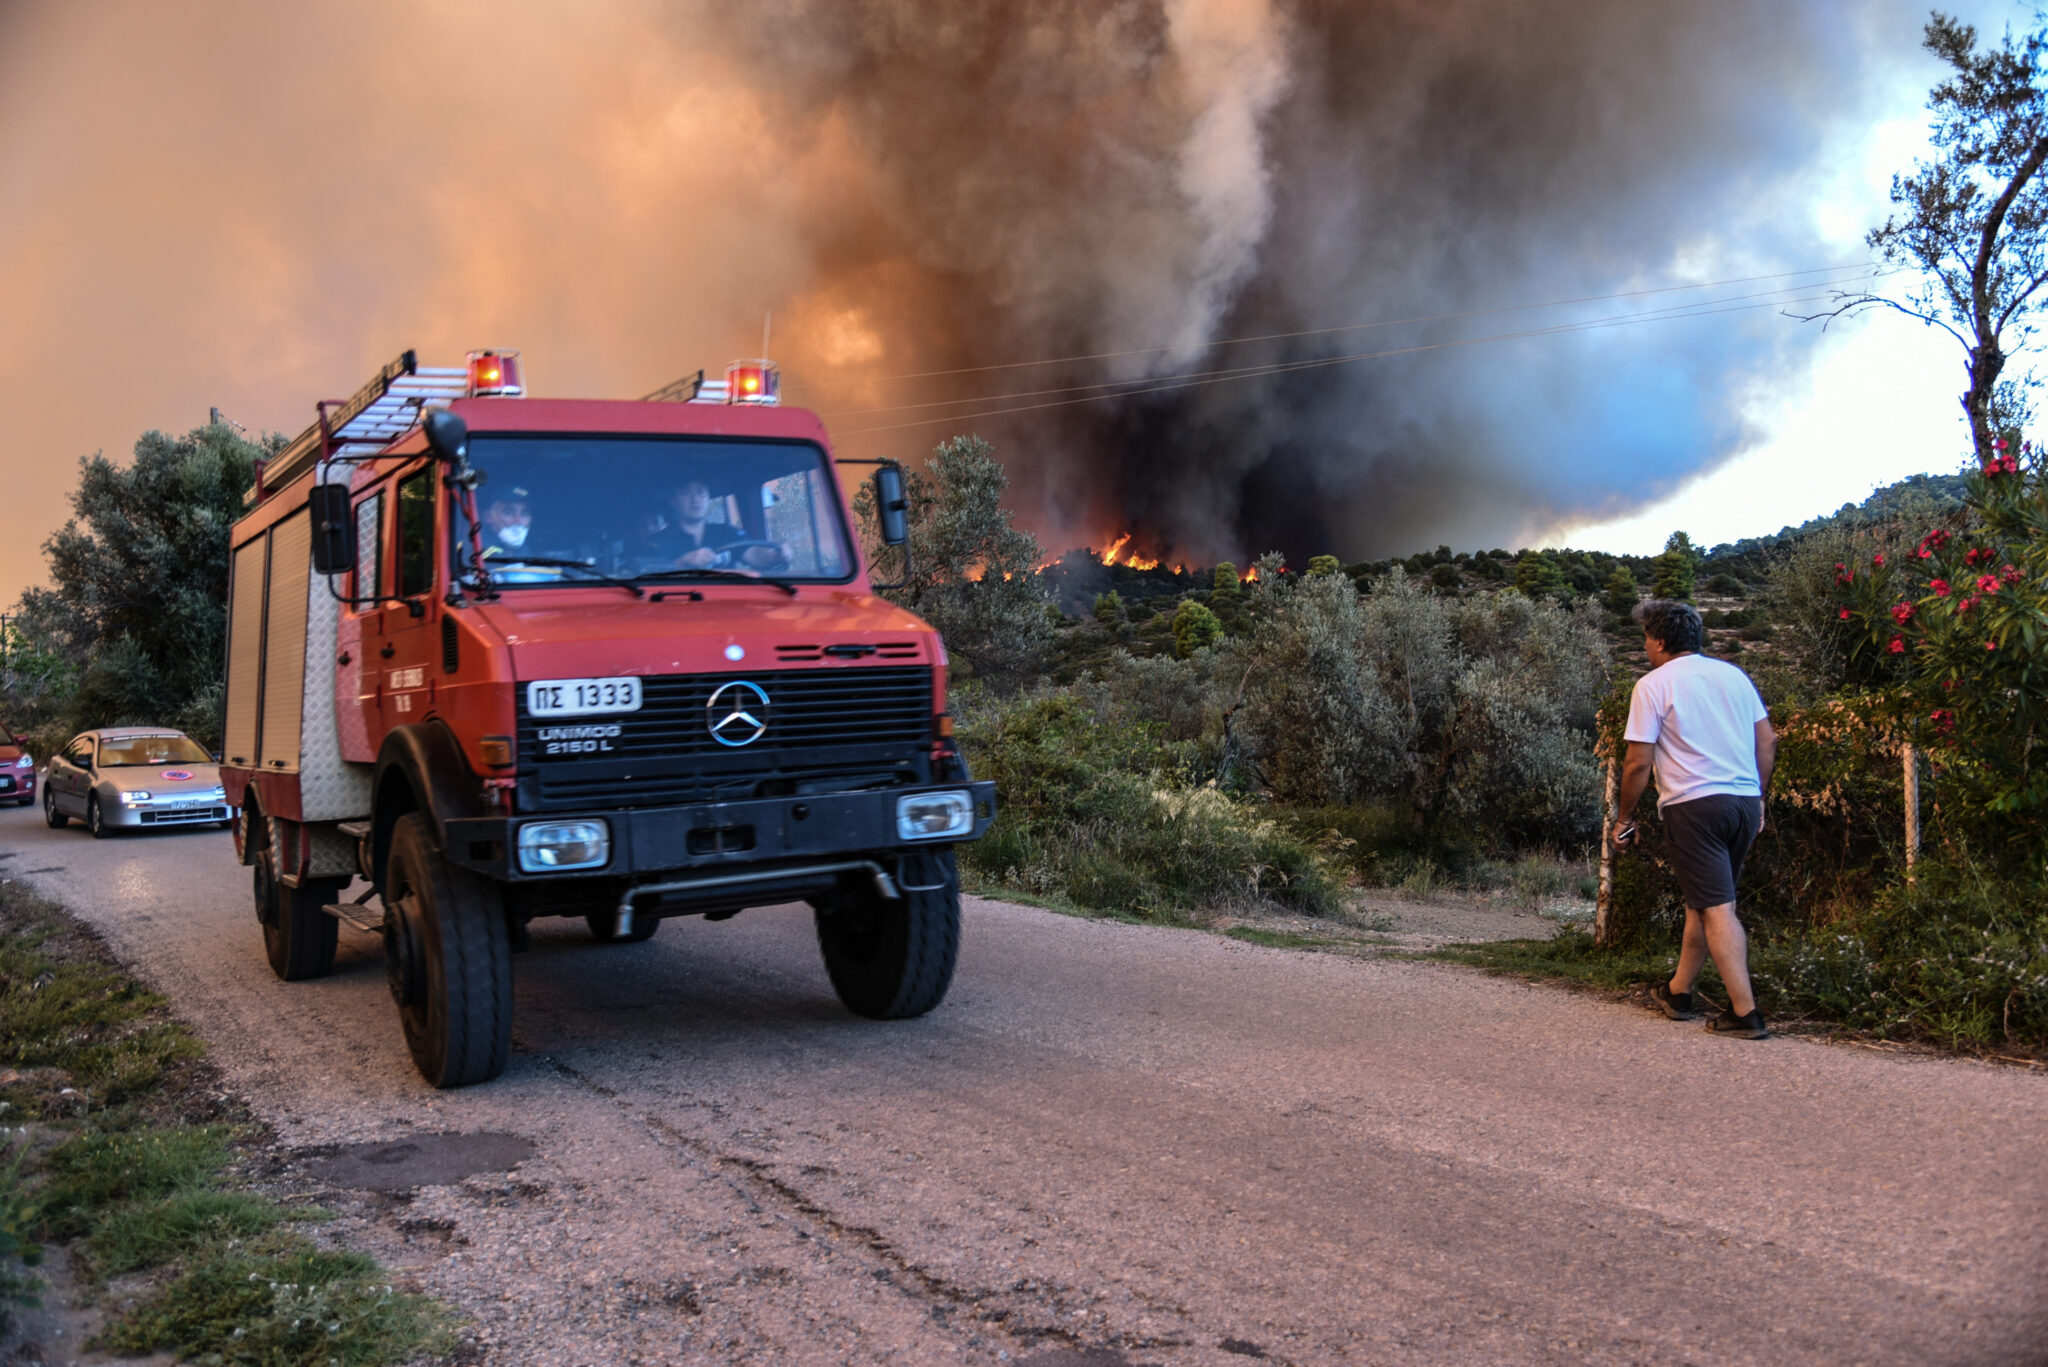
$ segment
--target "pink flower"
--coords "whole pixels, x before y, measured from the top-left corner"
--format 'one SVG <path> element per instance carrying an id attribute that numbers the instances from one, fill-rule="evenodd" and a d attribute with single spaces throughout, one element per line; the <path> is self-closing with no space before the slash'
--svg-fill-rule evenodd
<path id="1" fill-rule="evenodd" d="M 1935 709 L 1930 715 L 1930 719 L 1940 733 L 1945 735 L 1951 733 L 1955 726 L 1955 713 L 1948 709 Z"/>
<path id="2" fill-rule="evenodd" d="M 1839 611 L 1839 616 L 1840 620 L 1849 620 L 1852 614 L 1849 608 L 1844 608 Z"/>
<path id="3" fill-rule="evenodd" d="M 2002 451 L 2006 449 L 2007 443 L 2004 439 L 2000 438 L 1995 440 L 1993 444 L 1994 449 Z"/>
<path id="4" fill-rule="evenodd" d="M 2006 565 L 2001 572 L 2000 577 L 2005 584 L 2017 584 L 2024 578 L 2023 572 L 2015 566 Z"/>
<path id="5" fill-rule="evenodd" d="M 1874 567 L 1883 567 L 1886 562 L 1886 556 L 1882 553 L 1878 553 L 1873 558 L 1872 563 Z"/>
<path id="6" fill-rule="evenodd" d="M 1976 586 L 1983 594 L 1996 593 L 2000 587 L 2000 582 L 1997 576 L 1989 573 L 1977 577 Z"/>
<path id="7" fill-rule="evenodd" d="M 1939 578 L 1930 580 L 1930 587 L 1938 596 L 1947 597 L 1951 592 L 1951 588 L 1947 580 Z"/>
<path id="8" fill-rule="evenodd" d="M 1933 552 L 1923 545 L 1915 551 L 1916 557 L 1924 560 L 1932 557 Z"/>
<path id="9" fill-rule="evenodd" d="M 1910 621 L 1914 613 L 1914 608 L 1910 602 L 1900 601 L 1890 611 L 1891 616 L 1898 624 L 1903 625 Z"/>
<path id="10" fill-rule="evenodd" d="M 1966 552 L 1964 557 L 1966 564 L 1974 566 L 1982 559 L 1988 561 L 1993 558 L 1993 553 L 1988 550 L 1980 548 L 1973 548 Z"/>
<path id="11" fill-rule="evenodd" d="M 1985 643 L 1985 649 L 1989 652 L 1995 652 L 1998 648 L 1998 643 L 1994 640 L 1987 640 Z"/>
<path id="12" fill-rule="evenodd" d="M 1981 600 L 1976 594 L 1963 597 L 1957 604 L 1957 615 L 1967 614 L 1975 604 Z"/>
<path id="13" fill-rule="evenodd" d="M 1889 643 L 1889 652 L 1895 654 L 1904 653 L 1906 647 L 1902 637 L 1894 636 Z"/>

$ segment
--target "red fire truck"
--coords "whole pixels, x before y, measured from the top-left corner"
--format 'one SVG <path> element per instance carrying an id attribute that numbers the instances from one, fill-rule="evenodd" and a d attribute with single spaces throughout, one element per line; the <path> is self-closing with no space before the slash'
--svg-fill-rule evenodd
<path id="1" fill-rule="evenodd" d="M 904 545 L 908 518 L 901 471 L 891 462 L 836 462 L 817 416 L 781 405 L 773 363 L 743 362 L 637 401 L 528 399 L 517 352 L 487 351 L 460 367 L 422 368 L 408 351 L 261 466 L 233 534 L 222 773 L 271 968 L 287 981 L 329 972 L 341 920 L 382 935 L 388 985 L 419 1072 L 441 1088 L 481 1082 L 504 1069 L 510 1045 L 512 961 L 535 917 L 582 917 L 598 942 L 643 941 L 672 915 L 725 919 L 748 907 L 807 901 L 833 987 L 849 1010 L 874 1019 L 916 1017 L 940 1003 L 954 970 L 961 914 L 953 845 L 983 835 L 994 812 L 993 784 L 973 782 L 951 736 L 944 647 L 932 627 L 875 594 L 837 471 L 868 463 L 885 543 Z M 369 885 L 359 898 L 339 900 L 354 877 Z"/>

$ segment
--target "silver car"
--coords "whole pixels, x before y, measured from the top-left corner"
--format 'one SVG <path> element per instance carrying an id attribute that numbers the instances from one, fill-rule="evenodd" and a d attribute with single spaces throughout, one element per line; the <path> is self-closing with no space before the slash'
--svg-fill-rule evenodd
<path id="1" fill-rule="evenodd" d="M 63 828 L 72 817 L 80 818 L 97 839 L 127 829 L 214 824 L 224 826 L 232 824 L 218 770 L 211 756 L 187 735 L 164 728 L 108 728 L 81 733 L 50 761 L 45 777 L 43 807 L 50 827 Z"/>

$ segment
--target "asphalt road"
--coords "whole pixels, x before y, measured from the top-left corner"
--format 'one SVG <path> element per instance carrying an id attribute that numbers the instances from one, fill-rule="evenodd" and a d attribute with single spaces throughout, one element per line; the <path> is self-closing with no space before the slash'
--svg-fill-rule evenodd
<path id="1" fill-rule="evenodd" d="M 99 842 L 15 810 L 0 814 L 0 877 L 24 878 L 84 916 L 208 1038 L 227 1077 L 296 1149 L 460 1131 L 518 1135 L 534 1148 L 513 1170 L 348 1205 L 338 1235 L 376 1250 L 464 1309 L 491 1363 L 1303 1363 L 2048 1363 L 2048 1082 L 2035 1072 L 1793 1040 L 1727 1041 L 1626 1006 L 1486 978 L 1455 967 L 1266 950 L 1216 936 L 1083 921 L 996 902 L 970 902 L 961 970 L 948 1002 L 921 1021 L 880 1025 L 850 1018 L 831 997 L 804 910 L 759 910 L 722 924 L 672 920 L 648 944 L 598 947 L 570 922 L 545 922 L 516 964 L 518 1017 L 512 1066 L 499 1082 L 454 1094 L 428 1091 L 412 1073 L 372 939 L 347 929 L 334 976 L 302 985 L 272 979 L 228 836 L 188 831 Z"/>

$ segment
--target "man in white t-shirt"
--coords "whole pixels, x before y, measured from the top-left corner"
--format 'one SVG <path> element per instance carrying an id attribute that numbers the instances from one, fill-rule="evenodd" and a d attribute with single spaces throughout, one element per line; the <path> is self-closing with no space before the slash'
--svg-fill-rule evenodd
<path id="1" fill-rule="evenodd" d="M 1688 604 L 1653 600 L 1635 610 L 1653 670 L 1635 683 L 1625 734 L 1628 750 L 1623 769 L 1616 846 L 1624 849 L 1637 838 L 1632 814 L 1654 772 L 1668 855 L 1685 902 L 1685 926 L 1678 964 L 1671 980 L 1652 989 L 1653 998 L 1672 1020 L 1699 1019 L 1692 990 L 1710 953 L 1729 994 L 1729 1008 L 1707 1022 L 1710 1031 L 1760 1040 L 1768 1035 L 1748 977 L 1746 933 L 1736 913 L 1736 880 L 1746 853 L 1764 823 L 1763 797 L 1774 764 L 1776 736 L 1755 686 L 1737 666 L 1700 654 L 1705 631 L 1699 613 Z"/>

